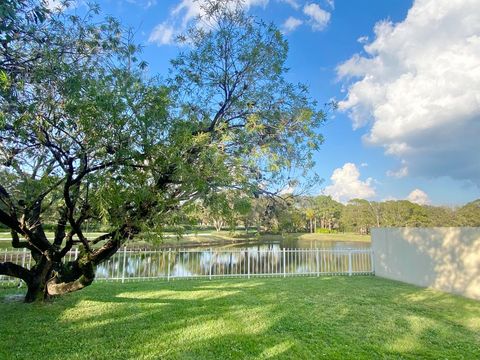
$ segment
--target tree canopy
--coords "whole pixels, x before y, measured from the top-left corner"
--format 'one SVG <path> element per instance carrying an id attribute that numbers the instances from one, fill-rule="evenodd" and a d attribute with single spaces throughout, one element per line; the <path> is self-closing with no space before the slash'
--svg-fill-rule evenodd
<path id="1" fill-rule="evenodd" d="M 96 265 L 112 256 L 124 242 L 143 230 L 156 231 L 175 219 L 185 206 L 216 191 L 235 189 L 251 195 L 269 191 L 273 185 L 290 180 L 286 168 L 307 169 L 312 165 L 312 154 L 323 140 L 317 129 L 325 119 L 325 114 L 317 109 L 304 86 L 291 84 L 284 78 L 288 46 L 278 29 L 244 13 L 241 3 L 231 1 L 207 2 L 204 15 L 180 40 L 185 43 L 184 51 L 172 63 L 171 75 L 165 84 L 147 74 L 146 63 L 140 60 L 140 47 L 132 41 L 132 33 L 123 29 L 116 19 L 96 20 L 99 9 L 95 5 L 83 16 L 48 11 L 38 2 L 26 0 L 19 2 L 7 2 L 0 10 L 9 14 L 1 26 L 7 30 L 0 49 L 0 72 L 2 80 L 0 94 L 0 222 L 11 230 L 13 247 L 29 249 L 34 260 L 33 268 L 27 269 L 9 262 L 0 263 L 0 273 L 24 279 L 28 286 L 26 302 L 81 289 L 93 282 Z M 89 219 L 106 224 L 110 232 L 96 238 L 87 238 L 84 227 Z M 55 219 L 53 240 L 46 237 L 45 218 Z M 71 262 L 63 258 L 73 246 L 80 246 L 80 256 Z"/>

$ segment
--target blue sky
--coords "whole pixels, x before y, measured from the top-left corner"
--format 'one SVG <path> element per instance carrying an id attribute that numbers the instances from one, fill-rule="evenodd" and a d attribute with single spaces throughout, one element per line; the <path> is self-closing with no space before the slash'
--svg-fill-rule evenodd
<path id="1" fill-rule="evenodd" d="M 284 32 L 290 47 L 288 63 L 290 80 L 308 84 L 312 95 L 321 105 L 333 98 L 340 102 L 340 110 L 334 113 L 322 130 L 326 140 L 316 159 L 316 171 L 325 181 L 315 192 L 328 194 L 343 202 L 355 197 L 363 197 L 371 200 L 404 199 L 437 205 L 457 205 L 480 198 L 480 99 L 480 25 L 480 8 L 475 0 L 365 0 L 361 1 L 331 0 L 305 1 L 301 0 L 246 0 L 248 11 L 268 21 L 272 21 Z M 199 10 L 194 0 L 99 0 L 103 12 L 119 19 L 136 30 L 137 40 L 145 46 L 143 55 L 153 74 L 167 75 L 170 60 L 179 51 L 173 39 Z"/>

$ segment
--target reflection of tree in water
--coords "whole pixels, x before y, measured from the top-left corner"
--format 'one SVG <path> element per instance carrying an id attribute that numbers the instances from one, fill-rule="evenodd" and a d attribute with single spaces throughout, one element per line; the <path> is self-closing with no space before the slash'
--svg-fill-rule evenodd
<path id="1" fill-rule="evenodd" d="M 123 260 L 123 254 L 118 254 L 108 262 L 97 267 L 96 275 L 98 279 L 158 278 L 177 277 L 175 278 L 202 276 L 274 274 L 289 274 L 342 273 L 348 272 L 348 252 L 308 249 L 282 249 L 279 244 L 263 244 L 243 250 L 206 250 L 202 251 L 188 250 L 155 251 L 144 253 L 127 252 Z M 351 259 L 353 271 L 370 272 L 370 255 L 368 251 L 362 254 L 354 254 Z"/>
<path id="2" fill-rule="evenodd" d="M 192 277 L 194 274 L 184 267 L 183 265 L 179 264 L 175 264 L 173 269 L 172 276 L 177 277 Z"/>

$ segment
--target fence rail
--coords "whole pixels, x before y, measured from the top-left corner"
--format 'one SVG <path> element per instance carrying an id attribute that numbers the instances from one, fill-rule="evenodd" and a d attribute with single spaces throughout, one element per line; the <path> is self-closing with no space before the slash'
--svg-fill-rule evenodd
<path id="1" fill-rule="evenodd" d="M 368 275 L 374 273 L 373 262 L 373 253 L 371 249 L 251 249 L 240 250 L 222 249 L 200 250 L 181 250 L 177 249 L 161 250 L 130 250 L 123 248 L 107 261 L 96 267 L 96 281 L 123 281 L 154 279 L 164 279 L 169 280 L 185 278 L 247 277 L 274 276 L 278 277 L 297 276 L 349 275 Z M 28 252 L 20 250 L 7 250 L 0 254 L 0 261 L 10 261 L 29 268 L 32 264 L 32 260 Z M 78 255 L 77 251 L 72 251 L 66 255 L 65 261 L 75 260 Z M 0 276 L 0 282 L 19 280 L 10 277 Z"/>

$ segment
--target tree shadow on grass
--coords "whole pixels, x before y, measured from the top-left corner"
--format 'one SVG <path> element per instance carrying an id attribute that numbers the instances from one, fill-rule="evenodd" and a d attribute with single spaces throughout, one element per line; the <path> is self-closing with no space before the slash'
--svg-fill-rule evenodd
<path id="1" fill-rule="evenodd" d="M 91 288 L 45 305 L 1 304 L 2 317 L 0 332 L 7 335 L 0 339 L 0 354 L 19 354 L 18 358 L 85 359 L 105 358 L 114 359 L 142 358 L 203 359 L 234 358 L 245 359 L 277 358 L 308 359 L 314 358 L 351 359 L 379 357 L 402 358 L 479 358 L 479 329 L 474 322 L 480 322 L 480 303 L 391 281 L 368 277 L 356 278 L 336 277 L 332 278 L 303 278 L 197 281 L 149 282 L 122 284 L 95 284 Z"/>

